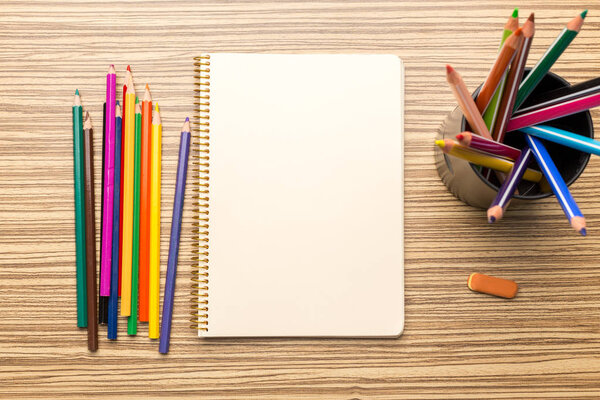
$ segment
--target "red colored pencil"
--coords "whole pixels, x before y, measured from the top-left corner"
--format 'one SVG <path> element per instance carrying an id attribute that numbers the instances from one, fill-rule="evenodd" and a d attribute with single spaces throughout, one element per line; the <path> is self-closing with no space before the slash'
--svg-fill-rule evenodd
<path id="1" fill-rule="evenodd" d="M 577 99 L 553 105 L 536 110 L 524 113 L 515 113 L 507 125 L 507 132 L 538 124 L 587 110 L 595 107 L 600 106 L 600 93 L 596 93 L 588 96 L 581 97 Z"/>
<path id="2" fill-rule="evenodd" d="M 513 161 L 520 157 L 521 151 L 513 147 L 508 146 L 502 143 L 497 142 L 493 140 L 487 139 L 467 131 L 455 135 L 458 141 L 458 142 L 463 145 L 479 151 L 509 159 Z"/>
<path id="3" fill-rule="evenodd" d="M 140 189 L 140 214 L 139 237 L 139 320 L 147 322 L 149 319 L 149 262 L 150 240 L 149 232 L 150 226 L 150 145 L 152 114 L 152 100 L 148 85 L 146 85 L 142 106 L 141 148 Z"/>

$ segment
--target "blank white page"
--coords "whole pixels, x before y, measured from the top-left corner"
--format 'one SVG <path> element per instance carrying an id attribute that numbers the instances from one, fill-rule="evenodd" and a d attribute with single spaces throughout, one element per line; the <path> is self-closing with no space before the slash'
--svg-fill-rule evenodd
<path id="1" fill-rule="evenodd" d="M 403 67 L 400 58 L 390 55 L 300 55 L 210 54 L 210 198 L 208 319 L 207 332 L 200 332 L 200 336 L 397 336 L 402 332 L 404 319 L 403 272 Z"/>

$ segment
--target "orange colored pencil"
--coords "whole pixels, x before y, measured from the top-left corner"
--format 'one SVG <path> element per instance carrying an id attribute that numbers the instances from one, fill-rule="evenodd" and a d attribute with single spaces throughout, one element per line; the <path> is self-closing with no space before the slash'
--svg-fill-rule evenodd
<path id="1" fill-rule="evenodd" d="M 510 65 L 514 57 L 514 56 L 522 41 L 522 28 L 519 28 L 507 38 L 498 54 L 497 58 L 488 75 L 477 97 L 476 102 L 478 110 L 482 113 L 486 110 L 499 85 Z"/>
<path id="2" fill-rule="evenodd" d="M 147 322 L 149 318 L 149 244 L 150 238 L 149 234 L 150 220 L 150 147 L 152 115 L 152 100 L 148 85 L 146 85 L 142 106 L 141 147 L 141 165 L 140 209 L 139 252 L 139 320 Z"/>
<path id="3" fill-rule="evenodd" d="M 447 80 L 458 102 L 460 107 L 472 130 L 476 133 L 488 139 L 492 139 L 488 129 L 476 104 L 468 90 L 462 78 L 458 72 L 453 69 L 450 65 L 446 65 L 447 76 Z"/>
<path id="4" fill-rule="evenodd" d="M 506 128 L 511 117 L 519 86 L 523 76 L 525 67 L 535 31 L 534 13 L 531 14 L 522 27 L 523 39 L 513 59 L 507 79 L 503 96 L 497 114 L 497 119 L 492 132 L 493 138 L 499 142 L 503 142 L 506 131 Z"/>

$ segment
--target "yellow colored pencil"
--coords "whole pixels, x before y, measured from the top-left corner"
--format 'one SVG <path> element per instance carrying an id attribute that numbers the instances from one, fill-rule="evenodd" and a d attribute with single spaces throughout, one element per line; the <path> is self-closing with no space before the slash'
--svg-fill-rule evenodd
<path id="1" fill-rule="evenodd" d="M 133 230 L 134 166 L 135 134 L 135 103 L 136 97 L 133 82 L 130 74 L 128 77 L 125 110 L 125 118 L 128 122 L 125 127 L 123 145 L 124 164 L 122 173 L 124 174 L 123 187 L 123 210 L 122 253 L 122 271 L 121 294 L 121 316 L 129 316 L 131 312 L 131 288 L 132 266 L 132 244 Z"/>
<path id="2" fill-rule="evenodd" d="M 149 338 L 154 339 L 159 339 L 159 306 L 160 284 L 160 230 L 161 186 L 161 145 L 162 127 L 158 104 L 156 103 L 153 115 L 151 131 L 150 172 L 150 225 L 149 234 L 150 238 L 149 263 Z"/>
<path id="3" fill-rule="evenodd" d="M 505 173 L 509 173 L 512 169 L 514 165 L 514 162 L 501 158 L 481 153 L 470 148 L 456 143 L 450 139 L 445 139 L 443 140 L 436 140 L 435 144 L 439 146 L 446 154 L 460 158 L 477 165 Z M 539 182 L 542 177 L 542 173 L 538 171 L 528 168 L 525 172 L 522 178 L 523 179 L 533 182 Z"/>

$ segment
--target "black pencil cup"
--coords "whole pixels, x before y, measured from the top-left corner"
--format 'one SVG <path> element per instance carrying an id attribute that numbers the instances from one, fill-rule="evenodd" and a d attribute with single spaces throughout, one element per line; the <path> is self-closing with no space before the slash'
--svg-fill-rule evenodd
<path id="1" fill-rule="evenodd" d="M 491 173 L 489 180 L 482 175 L 481 168 L 462 159 L 444 154 L 439 147 L 435 145 L 434 154 L 437 171 L 441 178 L 452 194 L 462 201 L 472 206 L 487 209 L 494 199 L 499 189 L 500 184 L 495 175 Z M 589 160 L 590 154 L 554 143 L 545 141 L 546 147 L 567 185 L 571 185 L 581 175 Z M 588 110 L 557 119 L 545 122 L 545 124 L 576 133 L 590 138 L 594 137 L 592 118 Z M 448 138 L 454 140 L 457 134 L 470 128 L 460 109 L 456 107 L 446 118 L 438 129 L 436 139 L 444 139 Z M 544 179 L 539 184 L 522 180 L 518 187 L 519 194 L 514 196 L 514 201 L 542 199 L 553 194 Z M 549 71 L 544 77 L 524 103 L 523 108 L 532 105 L 531 99 L 539 98 L 549 91 L 570 85 L 565 79 Z M 524 134 L 518 131 L 506 133 L 504 143 L 510 146 L 521 149 L 525 146 L 525 139 Z M 529 167 L 539 170 L 539 166 L 533 161 Z M 525 75 L 531 70 L 526 68 Z M 477 97 L 478 89 L 473 96 Z"/>

